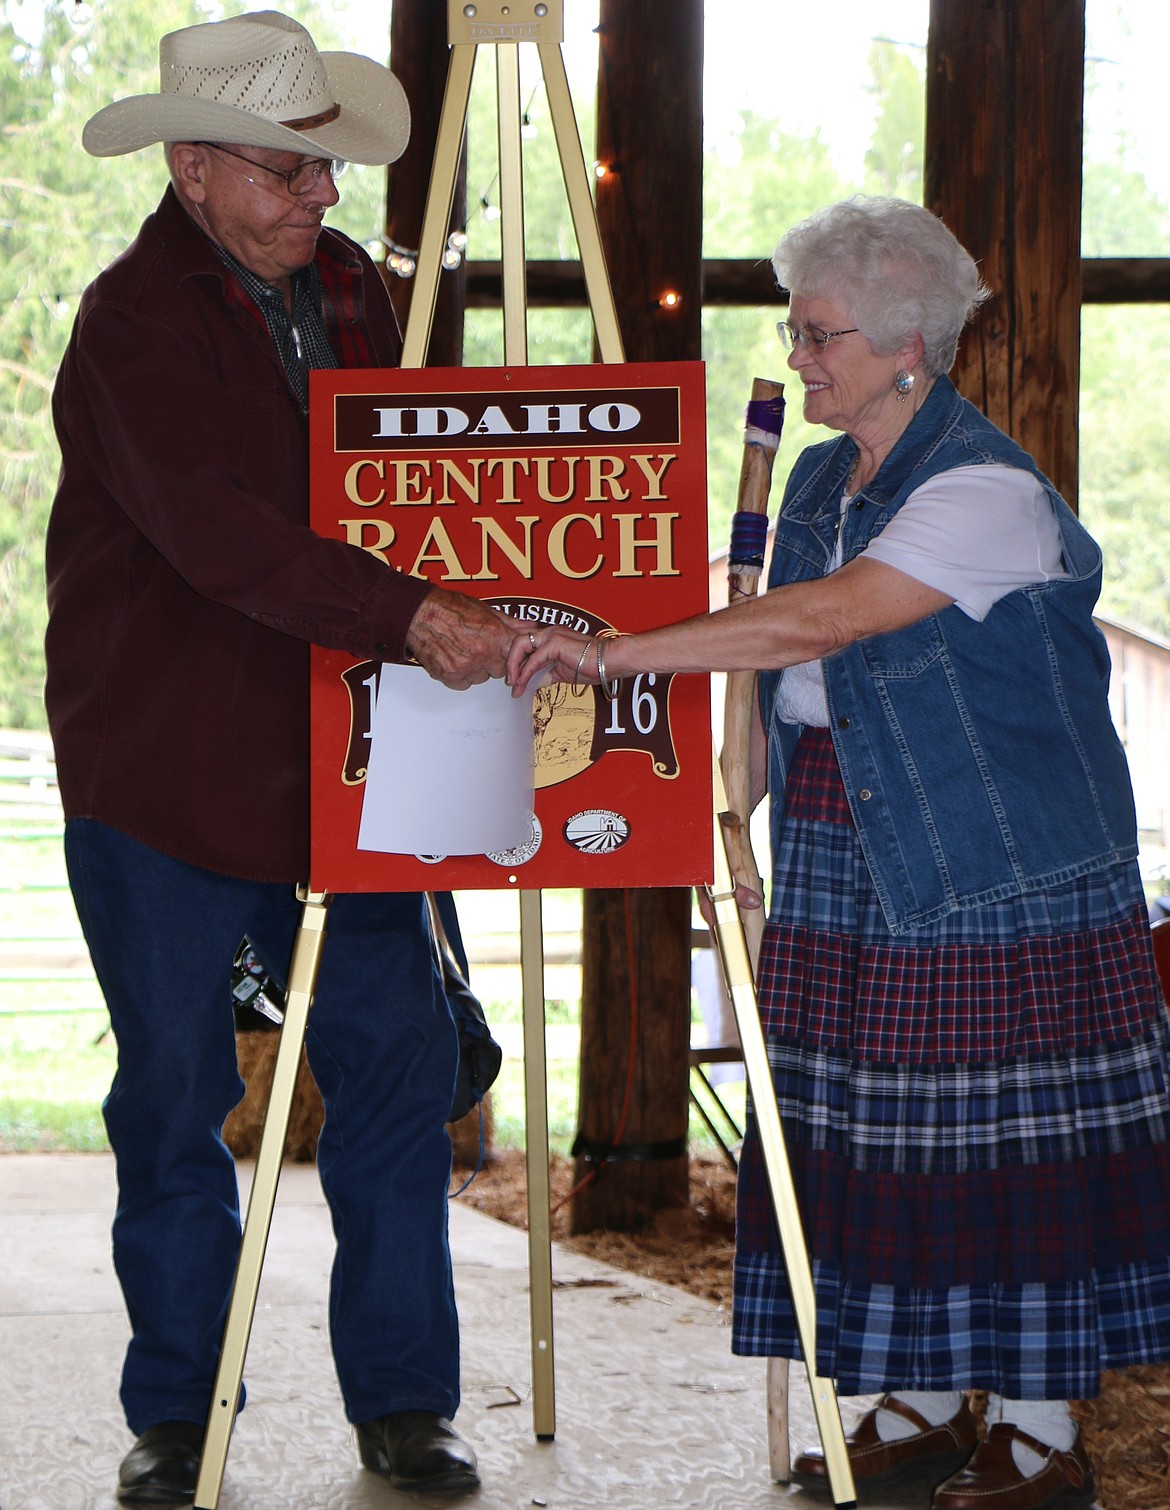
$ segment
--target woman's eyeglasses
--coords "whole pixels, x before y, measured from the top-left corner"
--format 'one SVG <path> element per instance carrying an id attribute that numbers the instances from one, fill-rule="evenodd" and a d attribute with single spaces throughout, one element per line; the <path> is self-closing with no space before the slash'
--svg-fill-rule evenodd
<path id="1" fill-rule="evenodd" d="M 787 351 L 793 351 L 798 343 L 807 350 L 822 352 L 829 346 L 830 342 L 838 337 L 852 333 L 859 333 L 859 328 L 853 328 L 827 331 L 814 325 L 805 325 L 797 328 L 786 322 L 782 321 L 777 324 L 777 333 L 783 348 Z"/>

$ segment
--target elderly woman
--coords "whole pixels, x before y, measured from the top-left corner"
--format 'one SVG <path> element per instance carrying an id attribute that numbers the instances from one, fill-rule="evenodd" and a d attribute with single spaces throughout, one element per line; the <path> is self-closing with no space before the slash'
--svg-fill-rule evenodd
<path id="1" fill-rule="evenodd" d="M 1091 617 L 1101 581 L 1101 553 L 1031 458 L 960 396 L 947 376 L 962 328 L 984 296 L 974 262 L 940 221 L 921 207 L 886 199 L 853 199 L 815 215 L 782 238 L 773 265 L 792 302 L 779 334 L 803 388 L 805 417 L 840 433 L 799 456 L 784 495 L 766 595 L 724 611 L 626 637 L 590 641 L 552 630 L 514 640 L 508 673 L 518 691 L 544 666 L 558 678 L 758 668 L 762 674 L 754 791 L 771 791 L 773 877 L 758 979 L 761 1014 L 813 1264 L 818 1303 L 818 1371 L 846 1394 L 882 1394 L 848 1439 L 859 1493 L 913 1478 L 937 1510 L 1026 1510 L 1093 1503 L 1093 1476 L 1066 1401 L 1096 1395 L 1102 1370 L 1170 1357 L 1170 1119 L 1166 1030 L 1136 863 L 1135 818 L 1125 759 L 1107 710 L 1108 653 Z M 798 1342 L 757 1144 L 749 1138 L 740 1171 L 733 1348 L 742 1354 L 798 1356 Z M 822 1456 L 808 1450 L 793 1465 L 797 1483 L 828 1487 Z M 990 1390 L 989 1431 L 980 1440 L 963 1390 Z"/>

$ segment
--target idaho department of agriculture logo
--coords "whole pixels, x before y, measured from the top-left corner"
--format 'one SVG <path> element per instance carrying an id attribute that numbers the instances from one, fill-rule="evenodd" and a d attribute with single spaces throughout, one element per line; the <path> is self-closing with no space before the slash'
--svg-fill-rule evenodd
<path id="1" fill-rule="evenodd" d="M 584 854 L 606 855 L 622 847 L 630 837 L 630 824 L 626 818 L 612 810 L 590 809 L 576 814 L 567 821 L 564 828 L 564 836 L 567 842 Z"/>

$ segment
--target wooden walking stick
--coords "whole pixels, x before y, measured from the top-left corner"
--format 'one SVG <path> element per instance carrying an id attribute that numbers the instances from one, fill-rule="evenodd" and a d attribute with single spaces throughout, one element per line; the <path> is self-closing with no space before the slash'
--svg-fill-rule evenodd
<path id="1" fill-rule="evenodd" d="M 744 443 L 728 567 L 728 605 L 756 596 L 764 563 L 768 506 L 774 460 L 781 436 L 784 410 L 783 384 L 756 377 L 745 419 Z M 741 670 L 727 674 L 721 766 L 730 811 L 724 822 L 725 843 L 735 880 L 762 895 L 762 882 L 750 840 L 749 823 L 751 808 L 749 749 L 757 695 L 758 673 Z M 788 1407 L 788 1359 L 770 1358 L 766 1367 L 767 1431 L 770 1469 L 775 1481 L 788 1482 L 790 1471 Z M 757 965 L 765 918 L 764 907 L 740 910 L 753 974 Z"/>
<path id="2" fill-rule="evenodd" d="M 750 747 L 757 697 L 757 673 L 729 673 L 725 698 L 725 731 L 722 758 L 712 767 L 716 814 L 715 875 L 710 897 L 724 977 L 736 1020 L 758 1132 L 832 1497 L 839 1510 L 856 1505 L 856 1492 L 834 1386 L 816 1373 L 816 1307 L 815 1292 L 758 1009 L 755 980 L 764 923 L 763 907 L 742 911 L 734 898 L 738 882 L 762 894 L 762 882 L 751 848 L 748 824 L 751 807 Z M 784 408 L 782 384 L 756 378 L 747 412 L 738 496 L 729 555 L 729 603 L 755 596 L 764 563 L 772 466 L 780 438 Z M 770 1470 L 774 1479 L 786 1483 L 790 1475 L 788 1432 L 788 1360 L 768 1359 L 767 1414 Z"/>
<path id="3" fill-rule="evenodd" d="M 756 377 L 753 381 L 745 422 L 743 451 L 728 566 L 728 605 L 755 596 L 764 563 L 768 505 L 774 459 L 780 442 L 784 411 L 783 384 Z M 748 824 L 751 806 L 749 753 L 758 679 L 755 671 L 740 671 L 727 673 L 721 765 L 732 821 L 725 821 L 725 836 L 735 880 L 760 893 L 762 884 L 751 846 Z M 757 964 L 764 923 L 763 907 L 742 912 L 753 970 Z"/>

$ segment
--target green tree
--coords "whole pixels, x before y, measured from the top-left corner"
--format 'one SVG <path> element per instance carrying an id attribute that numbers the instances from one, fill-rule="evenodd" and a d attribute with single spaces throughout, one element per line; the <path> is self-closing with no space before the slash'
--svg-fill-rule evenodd
<path id="1" fill-rule="evenodd" d="M 1170 438 L 1164 417 L 1170 410 L 1170 308 L 1126 308 L 1086 308 L 1082 320 L 1082 386 L 1080 412 L 1081 463 L 1080 515 L 1101 546 L 1104 558 L 1104 580 L 1100 609 L 1107 616 L 1170 639 L 1170 530 L 1166 528 L 1165 478 L 1170 467 Z"/>
<path id="2" fill-rule="evenodd" d="M 0 9 L 0 727 L 42 727 L 44 596 L 42 545 L 59 460 L 49 412 L 52 384 L 82 292 L 95 275 L 129 242 L 166 185 L 166 169 L 161 147 L 110 159 L 89 158 L 79 144 L 84 121 L 111 99 L 158 89 L 158 38 L 167 31 L 243 10 L 241 5 L 213 6 L 191 0 L 100 0 L 93 11 L 79 10 L 68 0 L 46 0 L 39 14 L 4 0 Z M 381 232 L 386 172 L 354 169 L 345 179 L 343 202 L 330 219 L 365 242 Z M 293 0 L 283 8 L 306 23 L 321 47 L 343 46 L 331 21 L 315 7 Z M 18 23 L 40 22 L 35 37 L 17 31 Z M 74 15 L 93 17 L 75 26 Z"/>
<path id="3" fill-rule="evenodd" d="M 1170 637 L 1170 532 L 1166 527 L 1164 479 L 1170 466 L 1170 436 L 1164 420 L 1170 409 L 1170 307 L 1132 306 L 1087 306 L 1082 313 L 1080 427 L 1080 515 L 1102 548 L 1105 566 L 1100 612 L 1135 627 Z M 1166 247 L 1170 229 L 1167 205 L 1131 165 L 1134 142 L 1124 135 L 1110 144 L 1108 157 L 1085 160 L 1081 242 L 1085 256 L 1142 256 Z"/>
<path id="4" fill-rule="evenodd" d="M 1166 205 L 1152 190 L 1141 173 L 1127 165 L 1127 144 L 1122 142 L 1111 160 L 1085 160 L 1083 172 L 1082 209 L 1082 255 L 1088 258 L 1103 257 L 1164 255 L 1170 230 Z"/>
<path id="5" fill-rule="evenodd" d="M 923 73 L 918 58 L 890 42 L 878 40 L 870 47 L 869 62 L 872 78 L 866 90 L 876 102 L 876 115 L 871 144 L 865 155 L 866 187 L 869 192 L 915 201 L 921 201 L 923 186 L 923 150 L 925 123 L 925 101 Z"/>
<path id="6" fill-rule="evenodd" d="M 86 118 L 116 94 L 157 86 L 157 29 L 188 24 L 200 18 L 192 0 L 155 0 L 102 6 L 90 27 L 78 29 L 71 24 L 72 7 L 58 1 L 44 5 L 39 36 L 22 38 L 14 26 L 15 7 L 5 1 L 2 14 L 4 100 L 0 133 L 0 565 L 0 726 L 42 726 L 43 534 L 56 477 L 57 453 L 48 409 L 52 383 L 83 287 L 131 236 L 165 179 L 161 153 L 137 155 L 131 172 L 119 172 L 119 164 L 88 159 L 79 147 L 80 130 Z"/>
<path id="7" fill-rule="evenodd" d="M 723 152 L 707 152 L 704 167 L 704 257 L 757 256 L 766 263 L 782 233 L 821 206 L 849 192 L 818 131 L 803 136 L 783 131 L 776 121 L 744 111 L 739 131 Z M 708 308 L 703 315 L 703 347 L 707 386 L 709 537 L 713 552 L 727 547 L 741 461 L 744 412 L 754 377 L 786 382 L 785 433 L 774 472 L 773 514 L 793 459 L 815 436 L 800 417 L 800 388 L 788 368 L 774 329 L 787 310 L 778 302 L 762 308 Z"/>

